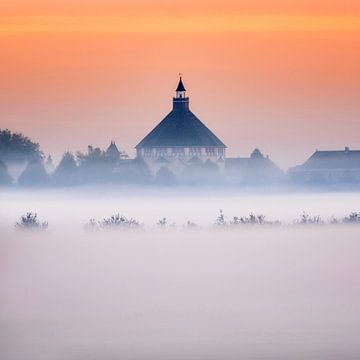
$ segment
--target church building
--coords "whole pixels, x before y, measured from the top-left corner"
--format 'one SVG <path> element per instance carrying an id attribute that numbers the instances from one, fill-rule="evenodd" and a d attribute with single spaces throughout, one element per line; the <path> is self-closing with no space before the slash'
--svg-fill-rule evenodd
<path id="1" fill-rule="evenodd" d="M 184 168 L 194 166 L 194 164 L 203 164 L 207 163 L 217 166 L 221 172 L 224 169 L 226 145 L 209 129 L 192 113 L 189 107 L 189 97 L 186 96 L 186 91 L 181 76 L 173 100 L 173 107 L 171 112 L 135 147 L 137 152 L 137 157 L 142 158 L 149 167 L 152 173 L 156 174 L 159 169 L 164 167 L 176 174 L 180 173 Z"/>

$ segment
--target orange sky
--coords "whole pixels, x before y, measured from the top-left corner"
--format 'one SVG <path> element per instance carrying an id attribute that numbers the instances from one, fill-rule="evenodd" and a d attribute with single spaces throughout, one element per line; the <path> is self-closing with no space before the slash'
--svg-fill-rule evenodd
<path id="1" fill-rule="evenodd" d="M 113 139 L 132 155 L 134 146 L 169 110 L 178 72 L 182 72 L 189 92 L 192 110 L 228 145 L 230 155 L 247 155 L 255 147 L 259 147 L 283 167 L 302 162 L 316 148 L 341 148 L 346 145 L 360 148 L 360 110 L 358 105 L 360 89 L 360 1 L 302 0 L 195 1 L 183 0 L 179 2 L 138 0 L 112 1 L 107 0 L 61 1 L 0 1 L 0 126 L 23 132 L 40 142 L 44 151 L 54 153 L 56 158 L 65 150 L 85 149 L 87 144 L 104 146 Z"/>

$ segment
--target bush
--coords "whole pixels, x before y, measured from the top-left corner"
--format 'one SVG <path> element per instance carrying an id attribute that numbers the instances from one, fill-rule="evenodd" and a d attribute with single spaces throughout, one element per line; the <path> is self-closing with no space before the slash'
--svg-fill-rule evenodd
<path id="1" fill-rule="evenodd" d="M 266 223 L 265 220 L 265 216 L 263 215 L 258 215 L 250 214 L 249 217 L 233 217 L 233 221 L 230 222 L 231 225 L 262 225 Z"/>
<path id="2" fill-rule="evenodd" d="M 189 230 L 198 230 L 199 228 L 199 226 L 195 223 L 191 221 L 187 221 L 186 225 L 184 225 L 184 229 Z"/>
<path id="3" fill-rule="evenodd" d="M 40 223 L 37 216 L 37 213 L 36 213 L 29 212 L 24 215 L 22 215 L 20 219 L 15 225 L 16 228 L 22 230 L 31 230 L 29 229 L 46 230 L 48 227 L 48 222 L 44 222 Z"/>
<path id="4" fill-rule="evenodd" d="M 222 226 L 227 226 L 227 222 L 226 222 L 224 214 L 222 209 L 220 209 L 219 212 L 219 214 L 215 221 L 215 226 L 224 227 Z"/>
<path id="5" fill-rule="evenodd" d="M 156 224 L 157 226 L 161 228 L 165 228 L 167 224 L 167 218 L 164 217 L 164 218 L 159 219 L 157 223 Z"/>
<path id="6" fill-rule="evenodd" d="M 360 224 L 360 213 L 354 212 L 351 213 L 343 219 L 344 224 L 345 223 L 352 224 Z"/>
<path id="7" fill-rule="evenodd" d="M 324 222 L 321 218 L 320 216 L 311 216 L 307 214 L 304 212 L 300 217 L 300 219 L 295 221 L 295 224 L 306 225 L 320 225 L 324 224 Z"/>
<path id="8" fill-rule="evenodd" d="M 108 218 L 105 218 L 101 221 L 97 221 L 94 219 L 90 219 L 88 223 L 85 224 L 85 229 L 89 231 L 96 231 L 104 229 L 137 229 L 141 227 L 141 224 L 136 220 L 132 218 L 127 218 L 117 213 Z"/>

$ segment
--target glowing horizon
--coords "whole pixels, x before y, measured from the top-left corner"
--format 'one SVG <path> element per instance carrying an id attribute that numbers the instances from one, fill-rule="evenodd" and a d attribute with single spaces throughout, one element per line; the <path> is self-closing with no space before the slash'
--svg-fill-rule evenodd
<path id="1" fill-rule="evenodd" d="M 1 17 L 0 32 L 4 34 L 19 33 L 54 32 L 107 32 L 111 33 L 132 32 L 179 32 L 235 32 L 291 31 L 360 31 L 360 16 L 328 16 L 294 15 L 229 15 L 184 16 L 140 16 L 136 17 L 102 16 L 37 16 L 15 17 Z"/>
<path id="2" fill-rule="evenodd" d="M 22 132 L 40 143 L 45 153 L 51 153 L 58 159 L 65 150 L 83 150 L 88 144 L 105 147 L 112 139 L 132 156 L 133 148 L 169 111 L 178 73 L 182 71 L 191 102 L 191 109 L 228 147 L 229 156 L 248 156 L 256 146 L 284 168 L 303 162 L 315 149 L 360 148 L 358 134 L 360 130 L 358 98 L 360 91 L 360 2 L 355 0 L 304 0 L 297 2 L 286 0 L 185 0 L 173 3 L 163 0 L 87 0 L 85 7 L 83 1 L 14 0 L 0 0 L 0 44 L 2 51 L 0 66 L 0 127 Z"/>

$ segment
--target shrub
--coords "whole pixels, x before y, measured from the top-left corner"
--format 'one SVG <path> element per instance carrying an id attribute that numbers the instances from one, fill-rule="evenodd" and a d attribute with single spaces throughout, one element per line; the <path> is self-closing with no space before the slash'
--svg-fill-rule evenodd
<path id="1" fill-rule="evenodd" d="M 156 224 L 157 226 L 161 228 L 165 228 L 167 224 L 167 220 L 164 216 L 164 218 L 159 219 L 157 223 Z"/>
<path id="2" fill-rule="evenodd" d="M 220 209 L 219 214 L 215 221 L 215 226 L 224 227 L 222 226 L 227 226 L 227 222 L 226 222 L 224 214 L 222 209 Z"/>
<path id="3" fill-rule="evenodd" d="M 233 220 L 229 223 L 232 225 L 249 225 L 247 224 L 254 225 L 261 225 L 266 223 L 265 220 L 265 216 L 263 215 L 258 215 L 250 214 L 249 217 L 233 217 Z"/>
<path id="4" fill-rule="evenodd" d="M 29 229 L 45 230 L 48 228 L 48 224 L 49 223 L 45 222 L 40 223 L 37 216 L 37 213 L 36 213 L 29 212 L 24 215 L 21 216 L 20 219 L 15 225 L 16 228 L 22 230 L 31 230 Z"/>
<path id="5" fill-rule="evenodd" d="M 308 214 L 307 214 L 304 212 L 300 217 L 300 219 L 295 221 L 295 224 L 306 225 L 320 225 L 324 224 L 324 222 L 321 218 L 320 216 L 311 216 Z"/>
<path id="6" fill-rule="evenodd" d="M 138 228 L 140 227 L 140 223 L 134 219 L 132 218 L 129 219 L 117 213 L 117 214 L 113 215 L 109 218 L 104 218 L 100 224 L 101 229 L 102 228 L 126 228 L 130 229 Z"/>
<path id="7" fill-rule="evenodd" d="M 88 223 L 86 223 L 84 227 L 85 227 L 85 230 L 93 232 L 95 231 L 99 231 L 100 229 L 99 224 L 96 220 L 92 218 L 93 219 L 90 219 Z"/>
<path id="8" fill-rule="evenodd" d="M 351 213 L 343 219 L 344 224 L 345 223 L 354 224 L 359 224 L 360 222 L 360 213 L 354 212 Z"/>
<path id="9" fill-rule="evenodd" d="M 184 225 L 184 229 L 189 230 L 195 230 L 199 229 L 199 226 L 195 223 L 191 221 L 187 221 L 186 225 Z"/>
<path id="10" fill-rule="evenodd" d="M 91 231 L 95 231 L 111 229 L 137 229 L 141 227 L 141 224 L 136 220 L 132 218 L 127 218 L 117 213 L 108 218 L 104 218 L 102 221 L 97 221 L 93 218 L 88 221 L 84 226 L 86 230 Z"/>

